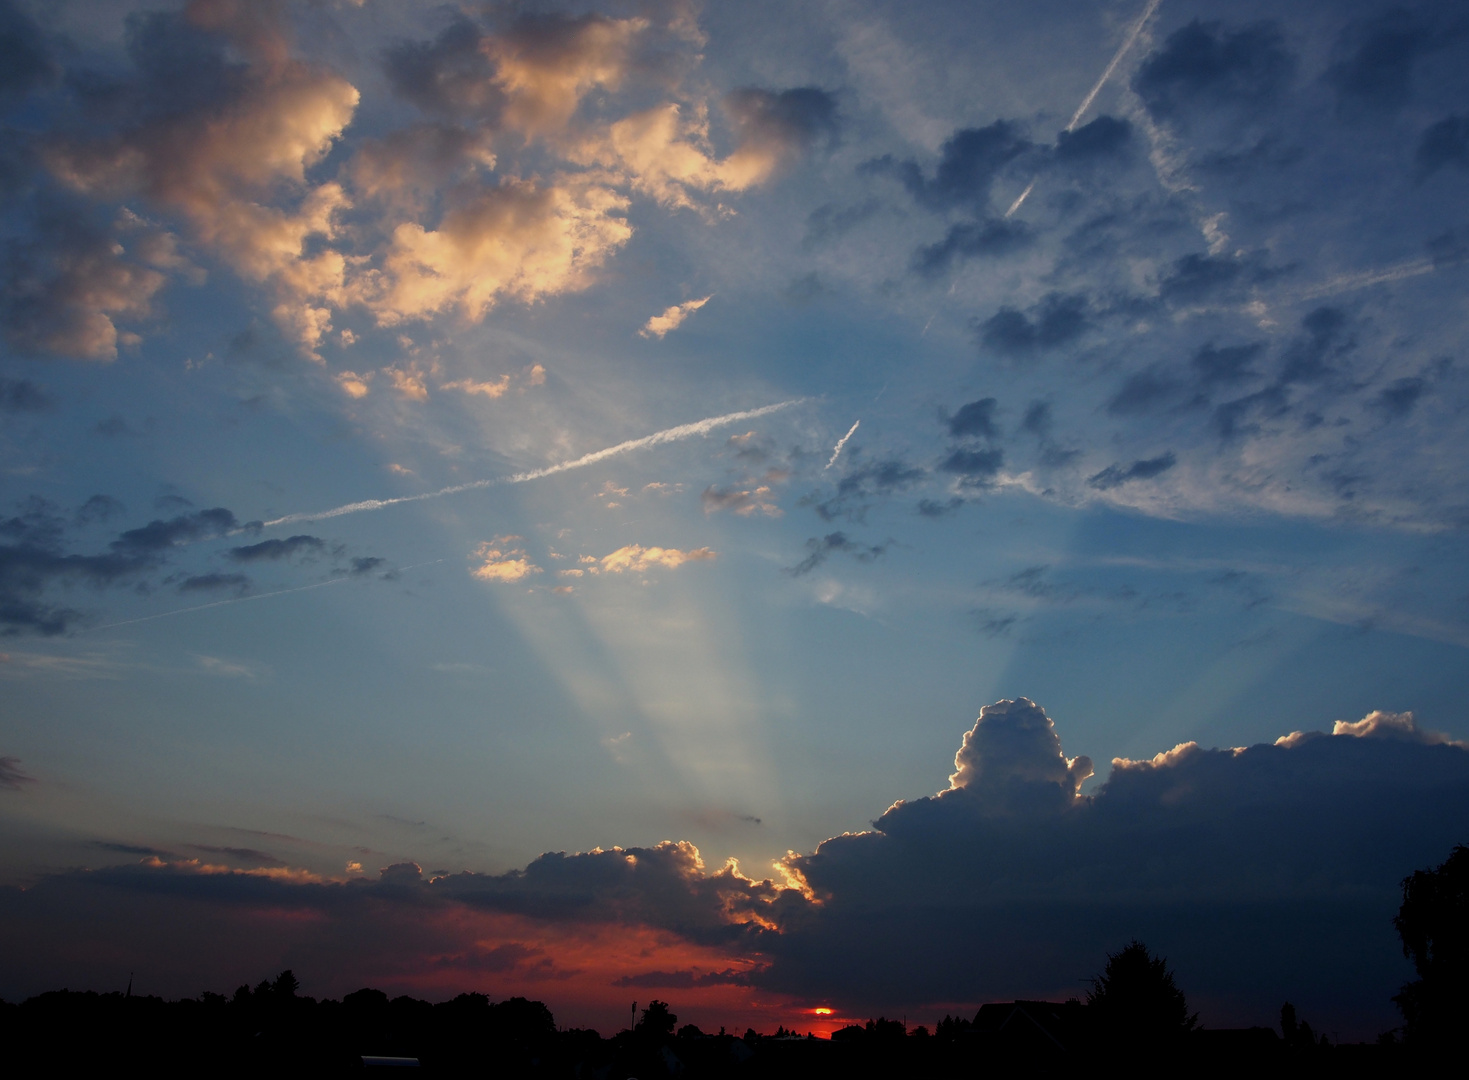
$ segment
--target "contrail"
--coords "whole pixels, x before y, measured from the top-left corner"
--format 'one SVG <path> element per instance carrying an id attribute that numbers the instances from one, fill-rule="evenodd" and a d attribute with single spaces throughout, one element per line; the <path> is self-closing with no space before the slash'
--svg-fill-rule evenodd
<path id="1" fill-rule="evenodd" d="M 95 631 L 130 625 L 207 609 L 320 588 L 336 584 L 350 579 L 352 575 L 345 575 L 308 585 L 276 590 L 251 596 L 237 597 L 112 623 L 90 628 Z M 440 559 L 399 568 L 399 572 L 445 561 Z"/>
<path id="2" fill-rule="evenodd" d="M 522 483 L 586 466 L 633 451 L 706 434 L 721 427 L 755 418 L 807 402 L 808 398 L 799 398 L 754 409 L 710 418 L 664 430 L 638 439 L 631 440 L 566 461 L 542 468 L 503 477 L 484 479 L 451 486 L 430 492 L 384 499 L 363 500 L 323 511 L 292 514 L 261 523 L 263 528 L 304 521 L 321 520 L 500 485 Z"/>
<path id="3" fill-rule="evenodd" d="M 829 470 L 835 463 L 846 444 L 859 427 L 860 423 L 859 418 L 838 442 L 835 446 L 833 453 L 824 471 Z"/>
<path id="4" fill-rule="evenodd" d="M 1095 84 L 1079 105 L 1064 131 L 1068 133 L 1075 129 L 1101 90 L 1110 79 L 1126 54 L 1131 50 L 1147 23 L 1159 7 L 1161 0 L 1149 0 L 1145 10 L 1132 27 L 1108 65 Z M 1035 186 L 1035 179 L 1026 188 L 1014 202 L 1004 216 L 1007 220 L 1020 208 Z"/>
<path id="5" fill-rule="evenodd" d="M 1415 260 L 1378 270 L 1371 270 L 1339 276 L 1297 293 L 1297 300 L 1309 300 L 1361 288 L 1380 283 L 1401 280 L 1432 272 L 1437 268 L 1434 262 L 1427 260 Z"/>

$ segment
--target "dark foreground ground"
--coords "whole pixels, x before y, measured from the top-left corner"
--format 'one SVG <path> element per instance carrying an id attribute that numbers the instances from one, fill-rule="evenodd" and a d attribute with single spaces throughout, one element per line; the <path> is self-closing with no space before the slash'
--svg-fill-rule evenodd
<path id="1" fill-rule="evenodd" d="M 395 1065 L 364 1066 L 363 1055 L 417 1059 L 421 1075 L 590 1080 L 737 1078 L 1051 1076 L 1100 1069 L 1146 1075 L 1397 1076 L 1437 1069 L 1427 1057 L 1399 1045 L 1331 1046 L 1283 1039 L 1272 1029 L 1194 1032 L 1158 1046 L 1087 1030 L 1084 1012 L 1034 1002 L 1053 1011 L 989 1007 L 981 1017 L 944 1022 L 936 1033 L 907 1033 L 894 1021 L 850 1029 L 833 1040 L 794 1037 L 706 1035 L 687 1025 L 677 1033 L 642 1028 L 603 1039 L 594 1031 L 559 1030 L 543 1004 L 516 998 L 493 1005 L 484 995 L 465 995 L 439 1005 L 364 989 L 338 1003 L 261 989 L 165 1003 L 161 998 L 59 991 L 38 996 L 18 1005 L 0 1004 L 0 1032 L 8 1076 L 101 1074 L 124 1071 L 158 1076 L 334 1076 L 399 1070 Z"/>

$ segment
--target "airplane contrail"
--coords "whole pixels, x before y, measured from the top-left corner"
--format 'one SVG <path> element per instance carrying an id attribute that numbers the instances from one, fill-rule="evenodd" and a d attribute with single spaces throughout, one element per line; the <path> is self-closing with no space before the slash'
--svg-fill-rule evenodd
<path id="1" fill-rule="evenodd" d="M 334 585 L 351 579 L 351 575 L 344 575 L 313 584 L 282 589 L 249 596 L 235 597 L 180 609 L 177 609 L 89 628 L 94 631 L 115 628 L 237 603 L 252 601 Z M 440 559 L 399 568 L 399 572 L 445 561 Z"/>
<path id="2" fill-rule="evenodd" d="M 321 520 L 500 485 L 522 483 L 586 466 L 633 451 L 706 434 L 720 427 L 756 418 L 806 402 L 808 398 L 798 398 L 758 408 L 709 418 L 664 430 L 549 466 L 503 477 L 483 479 L 450 486 L 430 492 L 384 499 L 368 499 L 317 512 L 294 513 L 261 523 L 264 528 L 304 521 Z"/>
<path id="3" fill-rule="evenodd" d="M 1400 280 L 1432 272 L 1438 267 L 1432 260 L 1423 259 L 1410 261 L 1381 269 L 1342 275 L 1296 293 L 1296 300 L 1309 300 L 1366 287 L 1376 284 Z"/>
<path id="4" fill-rule="evenodd" d="M 859 427 L 860 423 L 860 418 L 836 444 L 831 457 L 824 471 L 829 470 L 835 463 L 846 444 Z"/>
<path id="5" fill-rule="evenodd" d="M 1159 7 L 1161 0 L 1149 0 L 1142 14 L 1134 24 L 1102 74 L 1078 107 L 1064 130 L 1067 134 L 1075 129 L 1102 89 L 1112 76 L 1125 55 L 1131 50 L 1147 23 Z M 1003 216 L 1007 219 L 1019 210 L 1033 189 L 1036 181 L 1032 180 Z"/>

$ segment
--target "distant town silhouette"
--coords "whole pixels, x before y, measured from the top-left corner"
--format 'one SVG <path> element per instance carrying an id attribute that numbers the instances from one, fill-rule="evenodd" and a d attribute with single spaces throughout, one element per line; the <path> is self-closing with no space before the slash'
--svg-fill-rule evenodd
<path id="1" fill-rule="evenodd" d="M 670 1003 L 655 999 L 642 1009 L 632 1027 L 605 1038 L 595 1030 L 559 1028 L 547 1005 L 518 996 L 494 1004 L 484 993 L 466 993 L 436 1004 L 365 987 L 337 1001 L 305 997 L 291 969 L 227 996 L 211 992 L 172 1002 L 131 992 L 53 991 L 0 1007 L 0 1031 L 18 1076 L 79 1070 L 144 1071 L 154 1075 L 333 1075 L 411 1067 L 441 1075 L 619 1080 L 628 1078 L 945 1077 L 996 1071 L 1003 1075 L 1055 1075 L 1100 1066 L 1151 1075 L 1187 1068 L 1193 1074 L 1220 1075 L 1250 1069 L 1270 1074 L 1393 1075 L 1429 1065 L 1463 1045 L 1469 1001 L 1469 847 L 1457 845 L 1443 864 L 1407 876 L 1395 927 L 1419 977 L 1394 996 L 1404 1022 L 1372 1043 L 1336 1045 L 1285 1002 L 1276 1027 L 1211 1029 L 1201 1025 L 1164 959 L 1135 939 L 1110 955 L 1083 999 L 984 1003 L 973 1017 L 946 1015 L 931 1028 L 880 1017 L 834 1031 L 829 1039 L 779 1027 L 773 1032 L 707 1032 L 679 1021 Z"/>

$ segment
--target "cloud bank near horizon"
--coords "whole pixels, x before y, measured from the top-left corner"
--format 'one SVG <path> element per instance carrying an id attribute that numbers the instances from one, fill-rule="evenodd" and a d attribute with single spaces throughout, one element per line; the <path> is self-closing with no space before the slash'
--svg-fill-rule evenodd
<path id="1" fill-rule="evenodd" d="M 1267 1022 L 1285 997 L 1353 1032 L 1392 1025 L 1389 997 L 1406 972 L 1391 926 L 1402 876 L 1441 859 L 1469 826 L 1469 747 L 1418 727 L 1410 714 L 1375 713 L 1324 732 L 1293 732 L 1268 745 L 1210 750 L 1188 742 L 1145 760 L 1117 759 L 1095 793 L 1080 794 L 1092 763 L 1066 757 L 1052 720 L 1024 698 L 987 705 L 957 751 L 950 785 L 935 795 L 895 803 L 865 830 L 832 837 L 811 853 L 786 855 L 771 878 L 753 879 L 732 861 L 712 871 L 689 842 L 543 855 L 520 871 L 424 874 L 415 863 L 394 864 L 376 875 L 330 879 L 286 867 L 268 854 L 246 865 L 213 865 L 148 847 L 143 862 L 51 874 L 29 888 L 0 890 L 6 952 L 14 958 L 4 994 L 34 993 L 55 981 L 104 986 L 117 957 L 147 941 L 154 955 L 135 959 L 173 994 L 196 992 L 186 977 L 223 987 L 273 965 L 295 967 L 318 993 L 341 994 L 362 983 L 521 992 L 610 1010 L 623 985 L 702 987 L 699 1009 L 748 1009 L 750 993 L 774 994 L 786 1010 L 831 1001 L 849 1013 L 933 1010 L 998 998 L 1073 994 L 1113 948 L 1136 935 L 1167 955 L 1210 1024 Z M 572 937 L 603 939 L 620 927 L 662 941 L 657 960 L 621 956 L 617 970 L 561 950 Z M 110 952 L 93 951 L 122 924 L 128 930 Z M 205 928 L 222 943 L 212 951 L 193 938 Z M 169 944 L 167 926 L 189 928 Z M 683 967 L 666 964 L 682 948 Z"/>

